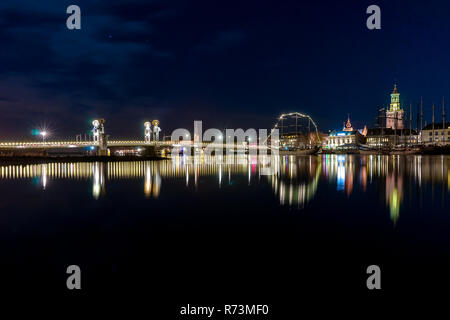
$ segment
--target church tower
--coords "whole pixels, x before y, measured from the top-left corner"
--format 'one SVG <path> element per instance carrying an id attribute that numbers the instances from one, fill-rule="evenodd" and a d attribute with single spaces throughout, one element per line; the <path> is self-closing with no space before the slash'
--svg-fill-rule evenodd
<path id="1" fill-rule="evenodd" d="M 394 89 L 392 93 L 391 94 L 391 101 L 390 105 L 389 110 L 386 111 L 386 126 L 387 128 L 398 129 L 403 129 L 403 116 L 404 112 L 402 108 L 401 109 L 400 101 L 399 97 L 400 95 L 397 90 L 397 86 L 395 85 L 394 84 Z"/>

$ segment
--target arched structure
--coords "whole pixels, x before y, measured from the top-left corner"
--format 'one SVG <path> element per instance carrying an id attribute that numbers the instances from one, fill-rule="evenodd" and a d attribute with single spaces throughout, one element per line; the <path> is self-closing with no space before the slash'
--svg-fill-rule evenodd
<path id="1" fill-rule="evenodd" d="M 298 148 L 311 147 L 320 144 L 320 138 L 318 128 L 316 123 L 309 115 L 298 112 L 293 112 L 289 113 L 283 114 L 278 117 L 273 129 L 279 129 L 280 147 L 293 148 L 293 149 Z"/>

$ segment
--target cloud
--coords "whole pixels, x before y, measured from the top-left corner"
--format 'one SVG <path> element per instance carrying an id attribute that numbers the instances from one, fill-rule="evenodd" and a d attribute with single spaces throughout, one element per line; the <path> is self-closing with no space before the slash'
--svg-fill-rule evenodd
<path id="1" fill-rule="evenodd" d="M 230 30 L 225 30 L 219 31 L 210 36 L 204 43 L 197 45 L 197 49 L 201 51 L 215 51 L 222 50 L 239 45 L 246 40 L 247 34 L 243 30 L 237 29 L 232 29 Z"/>

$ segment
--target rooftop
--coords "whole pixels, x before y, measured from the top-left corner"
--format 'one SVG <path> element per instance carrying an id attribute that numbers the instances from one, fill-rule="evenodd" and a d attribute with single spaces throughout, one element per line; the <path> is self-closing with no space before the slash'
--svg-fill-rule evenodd
<path id="1" fill-rule="evenodd" d="M 395 130 L 391 128 L 369 128 L 367 133 L 367 137 L 371 136 L 388 135 L 393 135 L 397 134 L 398 136 L 403 135 L 409 135 L 411 131 L 412 136 L 413 135 L 417 135 L 418 133 L 413 129 L 399 129 Z"/>
<path id="2" fill-rule="evenodd" d="M 340 131 L 332 130 L 334 131 L 330 132 L 329 136 L 342 136 L 353 135 L 360 132 L 356 131 L 358 130 L 348 131 Z"/>
<path id="3" fill-rule="evenodd" d="M 434 125 L 434 129 L 442 129 L 442 122 L 435 122 Z M 433 130 L 433 124 L 431 123 L 432 124 L 428 124 L 422 129 L 425 130 Z M 444 126 L 445 129 L 450 128 L 450 122 L 446 122 Z"/>

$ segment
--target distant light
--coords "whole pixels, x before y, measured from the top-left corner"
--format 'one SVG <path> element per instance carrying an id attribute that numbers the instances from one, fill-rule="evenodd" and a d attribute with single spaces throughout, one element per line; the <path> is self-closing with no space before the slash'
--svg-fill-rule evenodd
<path id="1" fill-rule="evenodd" d="M 223 140 L 221 139 L 223 138 L 221 134 L 218 138 L 219 140 Z"/>
<path id="2" fill-rule="evenodd" d="M 186 136 L 187 139 L 189 135 L 188 134 L 184 135 Z"/>
<path id="3" fill-rule="evenodd" d="M 47 132 L 45 131 L 41 131 L 40 134 L 41 136 L 45 137 L 47 134 Z"/>

